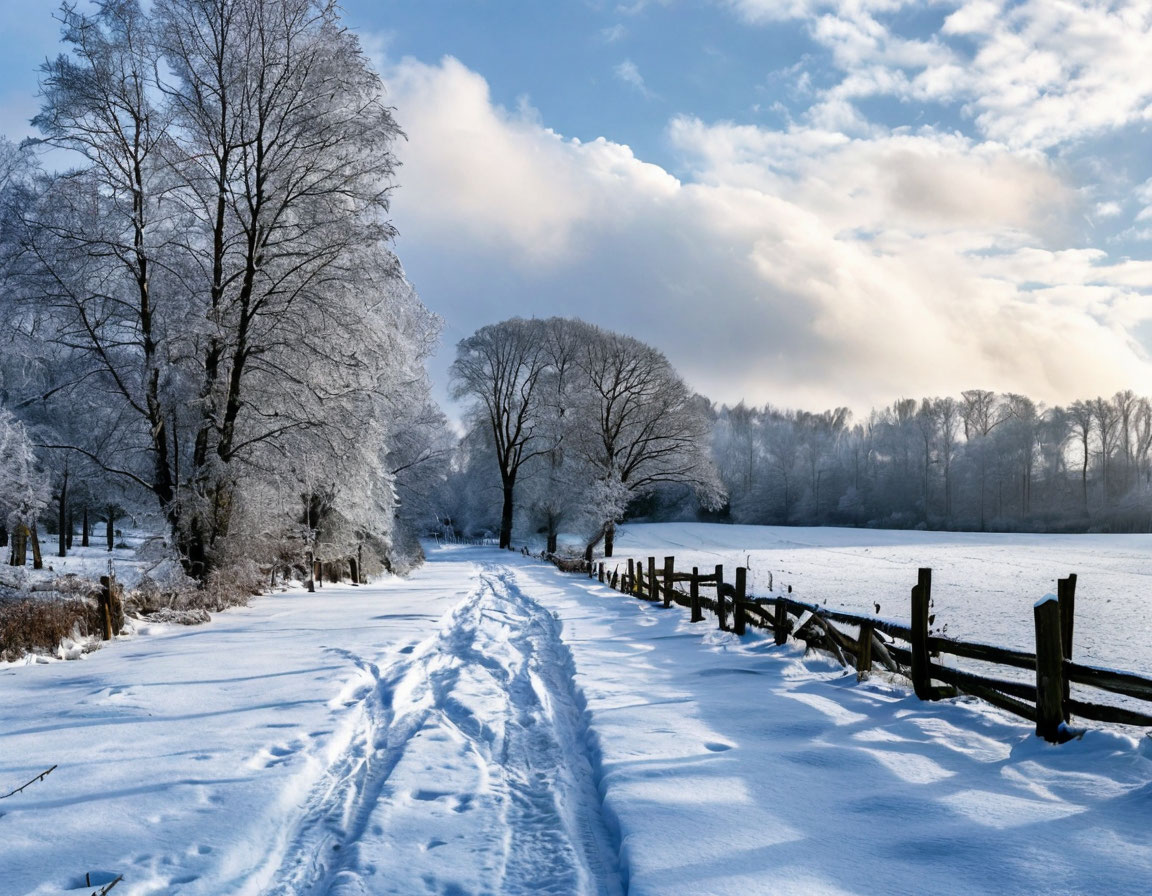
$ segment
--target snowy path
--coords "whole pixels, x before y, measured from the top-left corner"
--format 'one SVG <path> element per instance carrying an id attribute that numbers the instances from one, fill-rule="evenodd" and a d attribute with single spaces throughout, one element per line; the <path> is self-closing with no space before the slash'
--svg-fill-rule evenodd
<path id="1" fill-rule="evenodd" d="M 267 892 L 274 895 L 459 893 L 614 894 L 623 892 L 616 867 L 616 849 L 604 824 L 589 762 L 581 749 L 586 740 L 581 713 L 572 685 L 572 665 L 554 618 L 510 583 L 508 573 L 488 566 L 476 591 L 453 611 L 443 628 L 384 669 L 365 663 L 373 681 L 358 697 L 357 731 L 314 793 Z M 435 850 L 434 864 L 424 859 Z"/>

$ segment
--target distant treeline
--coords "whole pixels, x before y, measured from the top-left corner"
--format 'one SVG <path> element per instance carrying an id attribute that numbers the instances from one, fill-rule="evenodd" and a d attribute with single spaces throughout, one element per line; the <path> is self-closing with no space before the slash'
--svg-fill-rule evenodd
<path id="1" fill-rule="evenodd" d="M 554 551 L 560 530 L 583 537 L 588 552 L 602 541 L 609 557 L 615 524 L 622 520 L 710 519 L 745 523 L 1010 531 L 1152 531 L 1152 402 L 1129 391 L 1048 408 L 1025 396 L 974 389 L 955 397 L 906 398 L 856 421 L 845 407 L 821 412 L 719 405 L 691 392 L 663 354 L 641 342 L 574 319 L 523 320 L 516 318 L 483 328 L 459 344 L 453 376 L 457 397 L 471 401 L 466 430 L 437 501 L 440 527 L 457 534 L 500 536 L 502 546 L 540 534 Z"/>
<path id="2" fill-rule="evenodd" d="M 1152 403 L 1130 391 L 1048 408 L 1023 395 L 969 389 L 959 397 L 902 399 L 854 424 L 846 408 L 816 413 L 739 405 L 716 409 L 713 436 L 714 457 L 730 497 L 721 517 L 747 523 L 1012 531 L 1079 531 L 1142 532 L 1152 529 L 1150 454 L 1152 447 Z"/>

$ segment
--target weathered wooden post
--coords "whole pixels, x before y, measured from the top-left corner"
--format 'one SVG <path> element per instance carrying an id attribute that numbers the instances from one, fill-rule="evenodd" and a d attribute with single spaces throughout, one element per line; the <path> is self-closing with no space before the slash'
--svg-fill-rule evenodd
<path id="1" fill-rule="evenodd" d="M 663 580 L 663 601 L 666 608 L 671 606 L 673 599 L 674 561 L 674 557 L 664 557 Z"/>
<path id="2" fill-rule="evenodd" d="M 724 631 L 728 631 L 724 595 L 723 566 L 718 564 L 715 568 L 716 588 L 717 595 L 716 602 L 716 610 L 718 618 L 718 628 Z"/>
<path id="3" fill-rule="evenodd" d="M 1049 742 L 1058 743 L 1068 739 L 1061 730 L 1065 719 L 1064 699 L 1063 644 L 1061 631 L 1060 606 L 1058 598 L 1048 594 L 1034 605 L 1036 648 L 1037 700 L 1037 714 L 1036 733 Z"/>
<path id="4" fill-rule="evenodd" d="M 864 621 L 860 625 L 856 667 L 858 681 L 866 678 L 872 667 L 872 640 L 875 626 L 869 621 Z"/>
<path id="5" fill-rule="evenodd" d="M 928 647 L 929 607 L 931 592 L 931 568 L 920 568 L 918 572 L 918 584 L 912 589 L 911 608 L 911 676 L 916 696 L 922 700 L 931 700 L 935 698 L 930 679 L 930 660 Z"/>
<path id="6" fill-rule="evenodd" d="M 306 560 L 309 573 L 309 577 L 306 583 L 307 591 L 311 593 L 315 592 L 315 570 L 314 557 L 311 550 L 309 550 L 306 555 Z"/>
<path id="7" fill-rule="evenodd" d="M 101 591 L 99 599 L 99 608 L 102 625 L 102 640 L 111 640 L 113 636 L 112 623 L 112 584 L 110 576 L 100 576 Z"/>
<path id="8" fill-rule="evenodd" d="M 628 561 L 628 567 L 624 591 L 627 593 L 631 593 L 634 589 L 634 560 L 630 558 Z"/>
<path id="9" fill-rule="evenodd" d="M 746 586 L 746 568 L 737 566 L 735 578 L 735 592 L 733 602 L 733 629 L 736 634 L 742 636 L 746 633 L 746 613 L 745 608 Z"/>
<path id="10" fill-rule="evenodd" d="M 1063 655 L 1064 659 L 1070 661 L 1072 657 L 1075 608 L 1075 594 L 1077 575 L 1073 573 L 1066 578 L 1058 581 L 1058 601 L 1060 609 L 1060 615 Z M 1063 704 L 1065 713 L 1064 718 L 1066 722 L 1070 721 L 1070 714 L 1068 708 L 1070 697 L 1070 683 L 1066 676 L 1063 682 Z"/>
<path id="11" fill-rule="evenodd" d="M 42 570 L 44 566 L 42 553 L 38 535 L 38 524 L 34 519 L 29 528 L 29 538 L 32 551 L 34 570 Z"/>
<path id="12" fill-rule="evenodd" d="M 656 561 L 655 557 L 648 557 L 648 599 L 653 602 L 659 601 L 658 588 L 658 581 L 656 571 Z"/>
<path id="13" fill-rule="evenodd" d="M 634 589 L 634 596 L 643 596 L 646 587 L 644 579 L 644 566 L 642 561 L 637 561 L 636 566 L 636 586 Z"/>
<path id="14" fill-rule="evenodd" d="M 788 624 L 787 610 L 785 598 L 781 597 L 776 598 L 775 602 L 773 623 L 774 631 L 774 641 L 776 645 L 783 645 L 787 643 L 789 622 Z"/>
<path id="15" fill-rule="evenodd" d="M 313 563 L 313 580 L 318 588 L 323 588 L 323 564 L 321 560 L 316 559 Z"/>
<path id="16" fill-rule="evenodd" d="M 699 573 L 697 567 L 693 567 L 690 582 L 690 594 L 691 622 L 701 622 L 704 618 L 700 602 L 699 587 Z"/>
<path id="17" fill-rule="evenodd" d="M 599 583 L 604 583 L 606 575 L 605 572 L 605 565 L 603 561 L 598 564 L 598 579 Z"/>

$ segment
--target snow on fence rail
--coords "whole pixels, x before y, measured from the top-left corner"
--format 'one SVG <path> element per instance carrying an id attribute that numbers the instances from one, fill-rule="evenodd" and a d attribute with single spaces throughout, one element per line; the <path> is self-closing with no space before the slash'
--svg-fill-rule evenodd
<path id="1" fill-rule="evenodd" d="M 1076 574 L 1058 580 L 1058 594 L 1045 596 L 1034 607 L 1036 649 L 1034 653 L 931 635 L 931 568 L 919 568 L 917 584 L 911 590 L 911 624 L 832 609 L 792 598 L 790 594 L 758 599 L 746 594 L 747 570 L 736 567 L 734 582 L 726 582 L 722 564 L 706 575 L 694 566 L 690 573 L 675 570 L 675 557 L 665 557 L 659 571 L 653 556 L 646 563 L 631 559 L 609 572 L 604 563 L 582 563 L 580 570 L 621 592 L 671 607 L 672 602 L 691 609 L 691 622 L 704 621 L 704 609 L 716 615 L 719 628 L 743 635 L 747 624 L 773 632 L 776 644 L 785 644 L 789 635 L 835 656 L 844 666 L 854 666 L 862 678 L 875 663 L 911 679 L 916 696 L 929 701 L 966 693 L 1036 723 L 1036 733 L 1051 742 L 1064 742 L 1078 733 L 1069 727 L 1072 715 L 1100 722 L 1152 727 L 1152 712 L 1073 699 L 1069 690 L 1072 683 L 1152 704 L 1152 679 L 1132 673 L 1080 664 L 1072 660 Z M 1034 672 L 1035 681 L 1015 680 L 946 666 L 937 660 L 944 654 Z M 701 588 L 715 589 L 715 598 L 701 595 Z M 836 626 L 855 626 L 855 635 Z M 688 583 L 687 593 L 676 588 L 677 583 Z"/>

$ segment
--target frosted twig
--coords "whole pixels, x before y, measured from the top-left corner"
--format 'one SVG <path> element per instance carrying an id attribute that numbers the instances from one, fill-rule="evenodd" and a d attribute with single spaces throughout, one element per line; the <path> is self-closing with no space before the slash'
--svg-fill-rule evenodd
<path id="1" fill-rule="evenodd" d="M 0 799 L 4 799 L 20 793 L 32 784 L 42 780 L 54 770 L 58 767 L 54 765 L 38 775 L 23 785 L 0 797 Z"/>
<path id="2" fill-rule="evenodd" d="M 100 889 L 92 893 L 91 896 L 104 896 L 114 887 L 123 880 L 123 875 L 120 875 Z"/>

